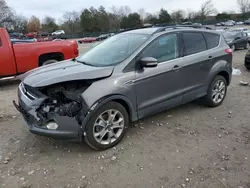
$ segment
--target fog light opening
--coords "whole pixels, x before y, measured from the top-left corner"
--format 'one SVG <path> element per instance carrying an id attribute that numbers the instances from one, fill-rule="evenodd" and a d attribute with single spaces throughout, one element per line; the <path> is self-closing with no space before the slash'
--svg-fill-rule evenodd
<path id="1" fill-rule="evenodd" d="M 56 130 L 58 128 L 58 124 L 54 122 L 50 122 L 45 126 L 49 129 L 52 130 Z"/>

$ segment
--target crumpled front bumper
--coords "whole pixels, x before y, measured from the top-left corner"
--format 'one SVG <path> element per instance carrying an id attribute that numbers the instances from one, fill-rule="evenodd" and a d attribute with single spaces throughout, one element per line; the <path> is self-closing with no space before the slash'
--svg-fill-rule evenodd
<path id="1" fill-rule="evenodd" d="M 49 119 L 41 119 L 41 117 L 37 115 L 37 110 L 40 106 L 43 101 L 44 100 L 39 98 L 33 100 L 29 99 L 23 91 L 22 91 L 19 86 L 18 93 L 18 102 L 13 101 L 13 103 L 16 108 L 22 115 L 26 124 L 31 132 L 35 134 L 36 134 L 53 138 L 62 139 L 67 139 L 77 141 L 81 141 L 82 139 L 82 130 L 80 126 L 75 119 L 70 117 L 64 116 L 60 116 L 56 114 L 55 114 Z M 55 122 L 58 126 L 59 127 L 55 130 L 49 129 L 45 125 L 50 122 Z"/>

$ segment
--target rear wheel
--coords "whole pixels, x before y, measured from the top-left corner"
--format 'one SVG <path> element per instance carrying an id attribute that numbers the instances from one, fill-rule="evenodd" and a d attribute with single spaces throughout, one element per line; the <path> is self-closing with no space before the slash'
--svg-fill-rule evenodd
<path id="1" fill-rule="evenodd" d="M 210 107 L 216 107 L 220 105 L 221 105 L 224 100 L 226 96 L 227 90 L 227 82 L 225 78 L 223 76 L 217 75 L 210 85 L 208 90 L 207 94 L 204 99 L 205 104 Z"/>
<path id="2" fill-rule="evenodd" d="M 100 109 L 96 111 L 90 119 L 86 126 L 85 133 L 85 140 L 88 145 L 93 148 L 97 150 L 104 150 L 110 148 L 114 146 L 120 142 L 124 136 L 127 129 L 128 128 L 129 120 L 128 114 L 126 110 L 121 104 L 114 102 L 109 102 L 101 107 Z"/>
<path id="3" fill-rule="evenodd" d="M 231 47 L 231 50 L 234 52 L 236 48 L 235 44 L 234 43 Z"/>

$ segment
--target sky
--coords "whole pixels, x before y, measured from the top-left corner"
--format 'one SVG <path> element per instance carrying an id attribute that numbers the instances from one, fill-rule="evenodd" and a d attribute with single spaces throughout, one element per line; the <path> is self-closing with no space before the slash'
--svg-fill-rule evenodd
<path id="1" fill-rule="evenodd" d="M 80 11 L 85 8 L 89 8 L 89 7 L 93 6 L 97 9 L 101 4 L 109 11 L 112 5 L 117 6 L 128 5 L 132 10 L 136 12 L 139 8 L 144 8 L 146 12 L 153 13 L 157 12 L 162 8 L 167 9 L 167 11 L 171 13 L 172 11 L 180 9 L 187 10 L 197 11 L 205 0 L 26 0 L 24 4 L 22 0 L 6 0 L 7 4 L 12 8 L 18 13 L 28 18 L 33 15 L 34 15 L 42 19 L 46 16 L 51 16 L 59 20 L 62 16 L 64 12 L 76 10 L 74 11 Z M 218 12 L 227 11 L 232 11 L 239 12 L 237 5 L 237 0 L 212 0 L 213 3 Z"/>

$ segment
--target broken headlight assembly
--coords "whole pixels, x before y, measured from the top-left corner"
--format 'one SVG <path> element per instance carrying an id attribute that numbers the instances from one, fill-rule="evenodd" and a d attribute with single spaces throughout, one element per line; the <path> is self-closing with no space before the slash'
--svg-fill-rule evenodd
<path id="1" fill-rule="evenodd" d="M 81 120 L 80 115 L 84 115 L 88 111 L 87 106 L 85 102 L 82 98 L 81 95 L 91 84 L 91 82 L 81 81 L 82 82 L 74 81 L 75 82 L 71 82 L 56 84 L 57 85 L 48 86 L 43 88 L 39 88 L 40 92 L 47 96 L 47 97 L 43 102 L 39 108 L 37 110 L 37 116 L 41 119 L 43 119 L 47 121 L 51 120 L 55 115 L 56 114 L 60 116 L 62 116 L 75 117 L 79 124 L 81 124 Z"/>

